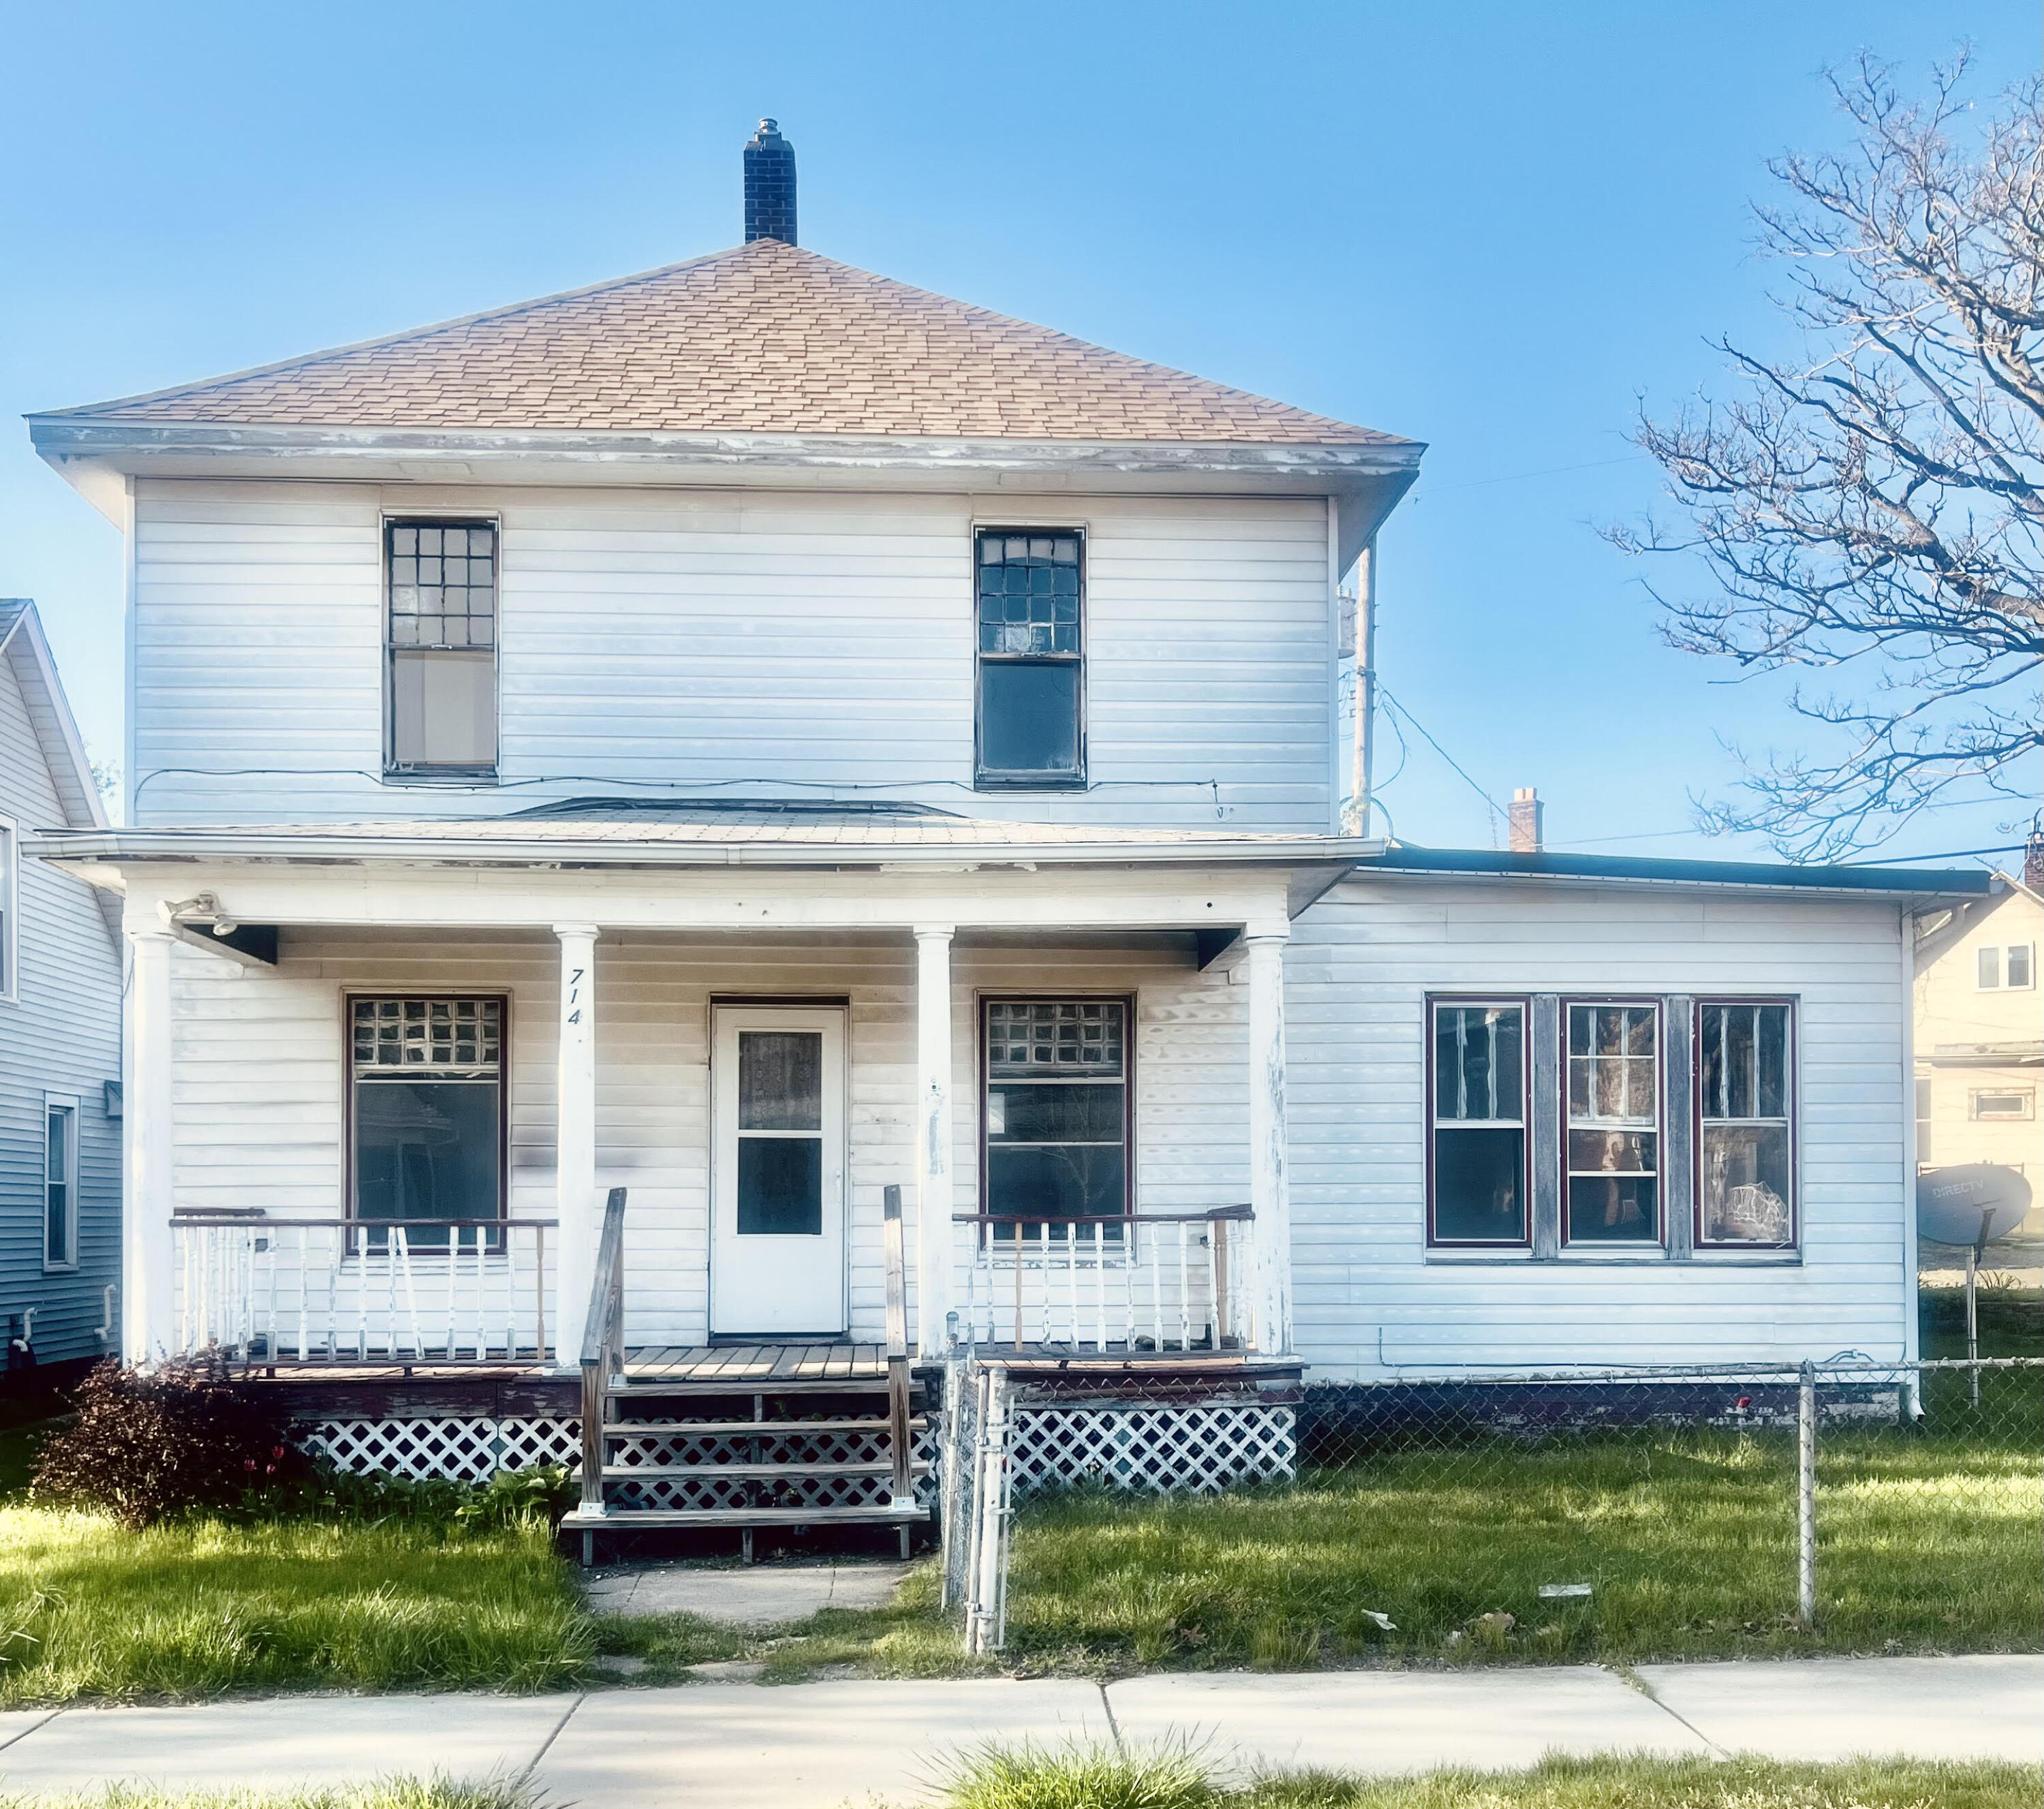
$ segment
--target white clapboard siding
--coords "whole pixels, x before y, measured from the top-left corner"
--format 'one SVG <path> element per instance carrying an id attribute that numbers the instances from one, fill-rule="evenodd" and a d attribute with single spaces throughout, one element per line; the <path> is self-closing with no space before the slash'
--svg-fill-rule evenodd
<path id="1" fill-rule="evenodd" d="M 1286 958 L 1292 1208 L 1297 1345 L 1318 1377 L 1452 1373 L 1464 1369 L 1823 1357 L 1849 1350 L 1883 1358 L 1902 1355 L 1914 1290 L 1907 1262 L 1904 1150 L 1903 996 L 1897 912 L 1892 904 L 1712 890 L 1352 879 L 1298 922 Z M 1692 1262 L 1429 1259 L 1424 1241 L 1424 997 L 1430 990 L 1787 995 L 1800 998 L 1802 1261 L 1758 1265 L 1701 1254 Z"/>
<path id="2" fill-rule="evenodd" d="M 707 1335 L 710 1001 L 720 997 L 833 998 L 849 1001 L 849 1286 L 852 1332 L 868 1339 L 884 1335 L 882 1189 L 901 1184 L 913 1225 L 914 944 L 906 935 L 697 938 L 613 931 L 598 944 L 596 993 L 598 1185 L 627 1188 L 627 1335 L 636 1343 L 689 1342 Z M 286 930 L 277 970 L 254 970 L 181 947 L 175 951 L 175 1189 L 180 1210 L 259 1208 L 275 1215 L 329 1216 L 342 1209 L 344 1181 L 343 999 L 348 992 L 504 993 L 511 997 L 509 1081 L 512 1216 L 553 1214 L 558 954 L 551 939 L 494 931 L 431 935 Z M 1246 993 L 1220 971 L 1196 972 L 1188 935 L 960 942 L 954 951 L 957 1212 L 974 1211 L 977 1200 L 979 993 L 1130 993 L 1136 997 L 1139 1208 L 1157 1212 L 1201 1210 L 1247 1199 Z"/>
<path id="3" fill-rule="evenodd" d="M 34 1346 L 40 1362 L 67 1362 L 104 1354 L 94 1330 L 105 1323 L 105 1289 L 119 1278 L 121 1123 L 106 1116 L 106 1083 L 121 1078 L 121 962 L 108 923 L 89 886 L 37 861 L 18 861 L 15 997 L 0 1000 L 0 1316 L 10 1336 L 19 1334 L 22 1313 L 34 1308 Z M 12 660 L 0 656 L 0 812 L 24 834 L 62 825 L 67 819 Z M 74 1096 L 79 1100 L 79 1265 L 75 1271 L 45 1273 L 42 1262 L 45 1092 Z"/>
<path id="4" fill-rule="evenodd" d="M 1324 505 L 1316 498 L 1012 497 L 900 494 L 461 488 L 150 479 L 136 486 L 133 812 L 142 824 L 493 814 L 560 797 L 658 788 L 712 796 L 893 797 L 1001 818 L 1136 824 L 1195 823 L 1313 830 L 1329 828 L 1332 686 Z M 499 517 L 502 523 L 498 788 L 410 788 L 382 784 L 380 521 L 385 510 Z M 1085 526 L 1088 793 L 974 793 L 973 524 Z"/>

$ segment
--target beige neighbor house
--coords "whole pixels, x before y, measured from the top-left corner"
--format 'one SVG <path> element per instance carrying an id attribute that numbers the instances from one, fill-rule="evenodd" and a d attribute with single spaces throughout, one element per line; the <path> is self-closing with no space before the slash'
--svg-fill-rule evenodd
<path id="1" fill-rule="evenodd" d="M 464 1474 L 592 1446 L 582 1526 L 913 1525 L 889 1348 L 934 1395 L 950 1352 L 995 1350 L 1070 1395 L 1017 1468 L 1170 1487 L 1287 1469 L 1304 1388 L 1493 1371 L 1915 1354 L 1908 1000 L 1915 913 L 1984 893 L 1988 876 L 1433 850 L 1358 835 L 1344 593 L 1417 470 L 1422 446 L 1160 367 L 836 263 L 794 243 L 792 152 L 766 127 L 747 151 L 747 243 L 662 271 L 219 380 L 33 418 L 37 449 L 129 537 L 129 823 L 40 836 L 33 852 L 120 897 L 132 951 L 123 1346 L 139 1362 L 213 1344 L 277 1390 L 343 1461 Z"/>
<path id="2" fill-rule="evenodd" d="M 2032 1191 L 2031 1211 L 2017 1231 L 1989 1250 L 1990 1259 L 2034 1266 L 2044 1252 L 2044 1120 L 2039 1117 L 2039 1093 L 2044 1087 L 2044 989 L 2040 989 L 2037 962 L 2044 947 L 2044 847 L 2033 843 L 2022 879 L 2000 874 L 1995 892 L 1927 919 L 1918 949 L 1915 999 L 1915 1073 L 1917 1162 L 1924 1172 L 1982 1162 L 2006 1166 L 2024 1176 Z"/>

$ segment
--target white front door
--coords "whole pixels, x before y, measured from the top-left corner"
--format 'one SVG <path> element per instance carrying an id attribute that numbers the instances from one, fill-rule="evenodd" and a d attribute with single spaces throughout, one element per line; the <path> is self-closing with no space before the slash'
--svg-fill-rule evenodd
<path id="1" fill-rule="evenodd" d="M 837 1007 L 732 1005 L 716 1007 L 713 1028 L 710 1330 L 713 1335 L 836 1335 L 846 1330 L 845 1199 L 846 1148 L 845 1012 Z"/>

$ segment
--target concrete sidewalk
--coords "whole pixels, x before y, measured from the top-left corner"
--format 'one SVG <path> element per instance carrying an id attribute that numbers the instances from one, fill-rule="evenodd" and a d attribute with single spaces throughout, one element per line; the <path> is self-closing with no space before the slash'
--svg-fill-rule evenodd
<path id="1" fill-rule="evenodd" d="M 2044 1755 L 2044 1657 L 1808 1661 L 1642 1667 L 1646 1692 L 1598 1668 L 1151 1676 L 1106 1687 L 1066 1681 L 840 1682 L 798 1686 L 703 1685 L 524 1697 L 463 1695 L 287 1697 L 182 1708 L 92 1708 L 0 1715 L 0 1790 L 34 1794 L 84 1789 L 125 1779 L 182 1788 L 342 1784 L 394 1773 L 529 1778 L 547 1800 L 602 1809 L 836 1809 L 843 1803 L 919 1802 L 943 1757 L 982 1742 L 1119 1741 L 1128 1746 L 1178 1736 L 1204 1742 L 1220 1770 L 1299 1765 L 1386 1773 L 1450 1764 L 1501 1769 L 1531 1764 L 1546 1752 L 1650 1751 L 1680 1756 L 1752 1750 L 1787 1758 L 1829 1758 L 1856 1752 L 2035 1761 Z"/>

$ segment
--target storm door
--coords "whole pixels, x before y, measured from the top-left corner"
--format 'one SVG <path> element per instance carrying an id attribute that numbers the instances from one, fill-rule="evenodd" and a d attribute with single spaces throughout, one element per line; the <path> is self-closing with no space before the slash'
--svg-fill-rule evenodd
<path id="1" fill-rule="evenodd" d="M 710 1330 L 717 1335 L 836 1335 L 846 1330 L 845 1207 L 845 1016 L 840 1007 L 717 1007 L 713 1033 Z"/>

